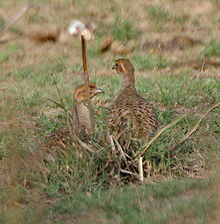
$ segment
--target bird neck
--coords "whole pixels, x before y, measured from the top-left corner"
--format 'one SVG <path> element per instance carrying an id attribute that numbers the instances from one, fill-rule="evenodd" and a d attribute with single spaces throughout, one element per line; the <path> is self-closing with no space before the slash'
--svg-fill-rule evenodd
<path id="1" fill-rule="evenodd" d="M 120 93 L 124 92 L 124 90 L 129 90 L 127 89 L 131 90 L 136 91 L 135 86 L 135 81 L 134 74 L 124 74 L 122 79 L 121 90 L 120 88 Z"/>

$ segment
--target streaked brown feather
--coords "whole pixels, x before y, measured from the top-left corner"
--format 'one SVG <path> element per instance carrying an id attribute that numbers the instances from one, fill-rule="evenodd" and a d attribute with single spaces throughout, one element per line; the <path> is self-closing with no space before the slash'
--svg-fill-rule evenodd
<path id="1" fill-rule="evenodd" d="M 117 98 L 111 108 L 108 118 L 108 122 L 111 129 L 115 134 L 119 134 L 121 132 L 127 132 L 132 131 L 132 136 L 136 138 L 140 138 L 146 140 L 156 131 L 158 125 L 157 116 L 153 107 L 151 103 L 150 103 L 145 99 L 139 95 L 135 88 L 134 70 L 132 64 L 127 59 L 121 59 L 116 61 L 118 67 L 116 69 L 118 73 L 122 74 L 123 78 L 120 92 Z"/>
<path id="2" fill-rule="evenodd" d="M 86 95 L 85 85 L 80 85 L 76 90 L 74 94 L 74 111 L 73 116 L 74 126 L 73 124 L 74 130 L 75 132 L 78 137 L 85 142 L 87 142 L 92 139 L 91 126 L 89 111 L 87 104 Z M 90 83 L 89 86 L 89 95 L 91 99 L 96 95 L 104 91 L 101 91 L 103 90 L 97 88 L 94 83 Z"/>

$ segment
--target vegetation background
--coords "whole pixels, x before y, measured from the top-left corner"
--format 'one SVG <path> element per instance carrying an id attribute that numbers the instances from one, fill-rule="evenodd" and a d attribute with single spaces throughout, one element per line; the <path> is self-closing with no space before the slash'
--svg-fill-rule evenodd
<path id="1" fill-rule="evenodd" d="M 178 147 L 174 154 L 168 151 L 194 127 L 205 112 L 220 101 L 220 0 L 140 0 L 136 1 L 128 0 L 31 0 L 27 12 L 4 33 L 0 33 L 0 223 L 42 223 L 151 223 L 220 223 L 220 209 L 219 205 L 220 179 L 218 166 L 220 153 L 220 108 L 217 107 L 208 113 L 189 140 Z M 47 136 L 67 126 L 64 110 L 47 99 L 61 102 L 68 110 L 72 109 L 72 95 L 76 87 L 83 82 L 81 77 L 82 67 L 80 38 L 71 36 L 66 32 L 69 25 L 74 18 L 88 24 L 95 24 L 94 39 L 88 42 L 88 56 L 90 80 L 105 91 L 105 95 L 99 96 L 93 101 L 100 132 L 104 130 L 107 113 L 101 106 L 108 107 L 118 94 L 120 83 L 120 77 L 111 71 L 113 60 L 123 57 L 129 58 L 135 67 L 136 85 L 139 93 L 155 105 L 161 128 L 187 113 L 186 117 L 175 126 L 163 133 L 145 153 L 147 175 L 143 183 L 116 183 L 110 180 L 107 172 L 98 173 L 97 168 L 100 161 L 90 155 L 79 152 L 68 139 L 48 140 Z M 21 0 L 0 1 L 0 30 L 4 29 L 14 16 L 21 11 L 25 2 Z M 39 35 L 53 33 L 55 29 L 61 31 L 54 34 L 60 37 L 54 41 L 39 41 Z M 110 50 L 102 52 L 103 43 L 110 38 L 115 38 Z M 110 148 L 106 147 L 101 150 L 107 154 Z"/>

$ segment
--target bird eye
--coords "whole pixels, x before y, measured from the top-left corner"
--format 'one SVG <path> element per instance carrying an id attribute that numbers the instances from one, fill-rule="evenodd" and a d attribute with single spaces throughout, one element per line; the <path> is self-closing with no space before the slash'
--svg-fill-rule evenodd
<path id="1" fill-rule="evenodd" d="M 115 66 L 118 66 L 118 63 L 116 63 Z"/>

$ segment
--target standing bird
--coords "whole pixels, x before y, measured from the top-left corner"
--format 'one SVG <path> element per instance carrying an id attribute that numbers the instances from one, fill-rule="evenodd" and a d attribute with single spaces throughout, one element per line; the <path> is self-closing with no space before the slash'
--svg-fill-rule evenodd
<path id="1" fill-rule="evenodd" d="M 87 103 L 86 94 L 86 90 L 84 85 L 80 85 L 76 90 L 74 94 L 74 102 L 73 121 L 73 129 L 76 135 L 82 140 L 86 142 L 88 142 L 92 137 L 91 129 L 91 124 L 88 106 Z M 91 100 L 95 95 L 96 95 L 100 93 L 104 93 L 104 91 L 96 87 L 95 84 L 91 83 L 89 85 L 89 95 Z"/>
<path id="2" fill-rule="evenodd" d="M 132 137 L 144 140 L 148 140 L 151 135 L 156 131 L 158 124 L 157 116 L 153 107 L 151 103 L 150 103 L 140 95 L 138 93 L 135 87 L 135 83 L 134 70 L 133 66 L 128 59 L 118 59 L 112 69 L 115 69 L 122 77 L 122 82 L 119 94 L 111 108 L 108 118 L 108 122 L 111 130 L 117 134 L 118 139 L 121 135 L 126 136 L 129 132 Z"/>
<path id="3" fill-rule="evenodd" d="M 87 106 L 86 93 L 85 87 L 84 85 L 80 85 L 76 90 L 74 94 L 74 100 L 73 121 L 73 129 L 75 133 L 82 141 L 87 142 L 92 138 L 91 127 L 90 117 L 89 114 L 89 110 Z M 70 136 L 69 127 L 64 127 L 66 128 L 59 129 L 50 134 L 45 137 L 45 148 L 46 152 L 51 153 L 52 151 L 56 152 L 57 151 L 53 149 L 60 145 L 59 143 L 64 144 L 68 144 L 69 141 L 66 140 L 70 139 Z M 94 84 L 90 83 L 89 86 L 89 94 L 91 100 L 96 94 L 103 93 L 105 92 L 102 90 L 97 88 Z"/>

